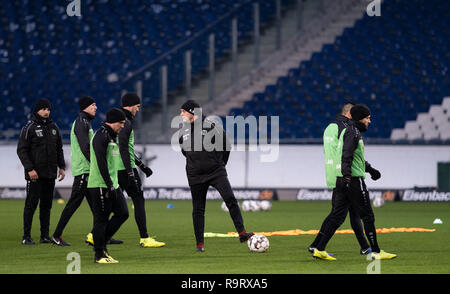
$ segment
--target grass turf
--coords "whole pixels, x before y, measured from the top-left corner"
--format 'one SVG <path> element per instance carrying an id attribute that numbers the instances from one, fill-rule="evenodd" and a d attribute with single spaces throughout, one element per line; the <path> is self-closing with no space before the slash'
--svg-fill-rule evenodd
<path id="1" fill-rule="evenodd" d="M 313 239 L 314 235 L 288 236 L 269 236 L 270 246 L 269 252 L 261 254 L 249 252 L 246 244 L 242 244 L 235 238 L 205 238 L 205 253 L 196 253 L 191 214 L 191 203 L 187 201 L 146 201 L 148 227 L 150 235 L 156 235 L 157 240 L 166 242 L 167 246 L 160 248 L 140 248 L 138 244 L 139 238 L 133 211 L 129 201 L 130 217 L 114 237 L 125 241 L 123 245 L 108 245 L 109 253 L 121 263 L 108 265 L 94 264 L 92 248 L 84 243 L 85 236 L 90 231 L 92 223 L 91 213 L 85 201 L 69 222 L 62 237 L 73 246 L 61 247 L 50 244 L 39 244 L 39 210 L 36 211 L 31 235 L 37 244 L 33 246 L 21 245 L 24 200 L 0 200 L 0 273 L 25 274 L 64 274 L 69 263 L 67 256 L 71 251 L 81 254 L 81 274 L 106 274 L 110 273 L 125 274 L 364 274 L 370 262 L 360 255 L 357 241 L 353 234 L 335 235 L 328 244 L 327 251 L 333 253 L 338 261 L 330 262 L 313 259 L 306 249 Z M 398 233 L 378 234 L 380 248 L 399 255 L 396 259 L 381 262 L 380 268 L 381 274 L 395 274 L 450 273 L 450 203 L 408 203 L 394 202 L 375 209 L 376 228 L 405 227 L 435 228 L 436 232 Z M 330 202 L 301 202 L 279 201 L 274 203 L 270 212 L 243 212 L 244 221 L 248 231 L 271 231 L 295 229 L 318 229 L 330 208 Z M 205 232 L 225 233 L 235 230 L 228 214 L 221 210 L 219 201 L 207 201 Z M 51 214 L 50 233 L 54 230 L 64 205 L 54 202 Z M 441 218 L 444 223 L 440 225 L 432 225 L 434 218 Z M 348 217 L 340 229 L 350 228 Z M 175 206 L 171 209 L 166 208 L 169 203 Z"/>

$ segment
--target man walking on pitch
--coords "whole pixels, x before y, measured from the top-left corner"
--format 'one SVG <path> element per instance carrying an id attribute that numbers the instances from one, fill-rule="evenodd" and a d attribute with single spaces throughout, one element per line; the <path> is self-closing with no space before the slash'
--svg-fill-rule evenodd
<path id="1" fill-rule="evenodd" d="M 228 141 L 224 130 L 212 121 L 207 119 L 201 114 L 201 110 L 199 104 L 192 100 L 188 100 L 181 107 L 180 114 L 184 121 L 184 125 L 180 132 L 179 142 L 181 146 L 182 153 L 186 158 L 186 170 L 189 184 L 192 196 L 193 210 L 192 215 L 193 219 L 194 231 L 197 244 L 197 251 L 204 252 L 204 224 L 206 200 L 207 191 L 210 186 L 216 188 L 225 202 L 239 237 L 240 242 L 245 242 L 254 234 L 245 231 L 242 215 L 228 179 L 225 167 L 228 161 L 231 147 Z M 206 143 L 206 139 L 210 138 L 210 142 Z"/>
<path id="2" fill-rule="evenodd" d="M 325 251 L 325 247 L 336 231 L 343 222 L 351 204 L 357 210 L 364 224 L 365 233 L 372 249 L 371 258 L 376 259 L 392 259 L 397 255 L 388 253 L 380 249 L 377 240 L 374 214 L 370 204 L 370 198 L 364 181 L 367 164 L 364 157 L 364 146 L 361 133 L 367 131 L 370 122 L 370 110 L 365 105 L 357 104 L 351 108 L 351 113 L 352 119 L 339 138 L 339 145 L 337 157 L 342 162 L 336 162 L 337 167 L 340 163 L 341 168 L 336 171 L 336 193 L 332 211 L 323 222 L 321 230 L 322 235 L 316 247 L 313 251 L 313 257 L 326 260 L 337 260 Z"/>
<path id="3" fill-rule="evenodd" d="M 93 133 L 90 122 L 94 119 L 97 108 L 96 104 L 93 98 L 85 96 L 78 101 L 80 111 L 77 119 L 73 122 L 71 132 L 71 164 L 72 174 L 74 177 L 71 196 L 62 212 L 59 222 L 51 238 L 52 243 L 61 246 L 70 246 L 70 244 L 64 241 L 61 236 L 64 229 L 71 217 L 81 204 L 84 197 L 87 199 L 89 206 L 92 211 L 92 202 L 87 192 L 87 182 L 89 174 L 90 154 L 90 140 L 92 139 Z"/>
<path id="4" fill-rule="evenodd" d="M 326 180 L 328 188 L 333 188 L 332 197 L 332 209 L 334 209 L 334 204 L 336 200 L 336 195 L 337 191 L 336 186 L 336 172 L 339 167 L 336 163 L 342 161 L 337 158 L 339 137 L 343 134 L 343 130 L 347 128 L 350 122 L 351 116 L 350 110 L 355 104 L 348 101 L 343 107 L 340 114 L 336 118 L 334 122 L 328 125 L 323 134 L 323 138 L 325 161 Z M 350 203 L 349 208 L 350 223 L 360 246 L 360 254 L 370 254 L 372 251 L 364 235 L 360 217 L 356 209 Z M 313 252 L 323 235 L 323 229 L 322 227 L 317 236 L 308 249 L 311 254 Z M 366 161 L 366 172 L 369 172 L 374 180 L 380 179 L 380 172 L 372 168 Z"/>
<path id="5" fill-rule="evenodd" d="M 119 109 L 115 108 L 108 111 L 106 115 L 106 120 L 94 135 L 90 145 L 90 169 L 88 183 L 88 191 L 93 202 L 94 224 L 93 233 L 95 256 L 94 261 L 97 263 L 117 263 L 118 261 L 112 258 L 109 254 L 106 246 L 107 242 L 117 231 L 129 216 L 127 204 L 118 183 L 118 168 L 120 160 L 120 155 L 119 148 L 117 144 L 117 134 L 123 129 L 125 122 L 125 114 Z M 110 218 L 111 212 L 114 215 Z"/>
<path id="6" fill-rule="evenodd" d="M 165 245 L 165 243 L 156 241 L 156 240 L 148 235 L 146 221 L 145 201 L 143 193 L 141 180 L 136 165 L 146 174 L 146 178 L 152 174 L 152 170 L 148 167 L 135 155 L 134 146 L 134 133 L 132 123 L 133 119 L 140 108 L 141 98 L 134 93 L 127 93 L 122 98 L 122 111 L 126 114 L 126 119 L 124 127 L 119 134 L 119 147 L 121 156 L 121 160 L 119 163 L 118 180 L 121 189 L 126 191 L 128 195 L 132 200 L 134 205 L 135 220 L 140 234 L 140 247 L 161 247 Z"/>
<path id="7" fill-rule="evenodd" d="M 62 141 L 59 129 L 55 123 L 53 123 L 50 117 L 50 102 L 46 99 L 39 99 L 36 104 L 35 109 L 26 125 L 22 128 L 19 139 L 17 149 L 17 153 L 25 171 L 25 178 L 27 182 L 25 206 L 23 215 L 24 233 L 22 240 L 22 244 L 27 245 L 34 245 L 35 243 L 31 237 L 31 231 L 33 216 L 40 200 L 39 211 L 41 237 L 39 243 L 51 243 L 49 232 L 50 213 L 52 205 L 55 183 L 58 174 L 59 182 L 65 178 L 65 164 L 62 146 Z"/>

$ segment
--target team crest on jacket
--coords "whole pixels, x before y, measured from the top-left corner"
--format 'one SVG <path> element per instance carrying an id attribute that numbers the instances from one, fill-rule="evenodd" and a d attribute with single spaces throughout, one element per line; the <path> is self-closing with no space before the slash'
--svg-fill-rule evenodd
<path id="1" fill-rule="evenodd" d="M 52 129 L 52 134 L 55 135 L 57 134 L 55 133 L 57 133 L 55 129 Z"/>

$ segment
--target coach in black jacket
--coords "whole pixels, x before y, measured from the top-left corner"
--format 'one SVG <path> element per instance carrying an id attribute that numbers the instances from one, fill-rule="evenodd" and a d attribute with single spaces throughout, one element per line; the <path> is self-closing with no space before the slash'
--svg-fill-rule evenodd
<path id="1" fill-rule="evenodd" d="M 24 235 L 22 240 L 22 244 L 31 245 L 35 244 L 30 236 L 33 216 L 39 201 L 40 205 L 41 243 L 51 243 L 49 236 L 49 224 L 55 181 L 59 174 L 59 181 L 63 180 L 65 176 L 65 163 L 60 132 L 56 124 L 51 121 L 50 114 L 50 102 L 46 99 L 40 99 L 36 104 L 35 110 L 26 125 L 22 128 L 19 139 L 17 149 L 17 153 L 25 171 L 25 178 L 27 182 L 27 194 L 25 204 L 23 220 L 24 220 Z"/>
<path id="2" fill-rule="evenodd" d="M 204 218 L 206 202 L 206 197 L 209 186 L 216 188 L 226 204 L 228 208 L 236 230 L 239 234 L 239 238 L 242 243 L 246 241 L 254 234 L 246 232 L 238 203 L 235 197 L 228 179 L 225 167 L 228 161 L 231 147 L 223 129 L 212 121 L 207 119 L 201 115 L 201 110 L 199 104 L 192 100 L 188 100 L 182 105 L 180 114 L 185 123 L 179 134 L 179 142 L 181 146 L 182 153 L 186 158 L 186 169 L 188 180 L 192 195 L 193 209 L 192 215 L 197 246 L 197 251 L 204 252 Z"/>

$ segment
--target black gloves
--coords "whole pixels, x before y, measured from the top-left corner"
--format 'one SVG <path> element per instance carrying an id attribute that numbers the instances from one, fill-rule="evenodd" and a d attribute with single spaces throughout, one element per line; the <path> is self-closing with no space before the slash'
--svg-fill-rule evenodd
<path id="1" fill-rule="evenodd" d="M 368 172 L 371 176 L 372 180 L 376 181 L 377 180 L 381 177 L 381 173 L 376 169 L 372 167 L 370 165 L 366 167 L 366 172 Z"/>
<path id="2" fill-rule="evenodd" d="M 344 176 L 343 179 L 343 190 L 347 192 L 351 191 L 350 190 L 351 178 L 350 176 Z"/>
<path id="3" fill-rule="evenodd" d="M 134 192 L 135 192 L 139 191 L 140 187 L 138 182 L 136 178 L 135 177 L 133 170 L 129 171 L 127 171 L 128 181 L 129 188 Z"/>
<path id="4" fill-rule="evenodd" d="M 148 167 L 143 164 L 141 164 L 140 166 L 139 164 L 139 168 L 143 171 L 141 172 L 144 172 L 147 178 L 153 174 L 153 171 Z"/>
<path id="5" fill-rule="evenodd" d="M 117 193 L 115 188 L 112 186 L 110 187 L 108 187 L 107 197 L 111 199 L 115 199 L 117 197 Z"/>
<path id="6" fill-rule="evenodd" d="M 344 193 L 348 193 L 350 191 L 351 177 L 349 176 L 346 176 L 342 177 L 338 177 L 337 179 L 336 186 L 341 189 Z"/>

